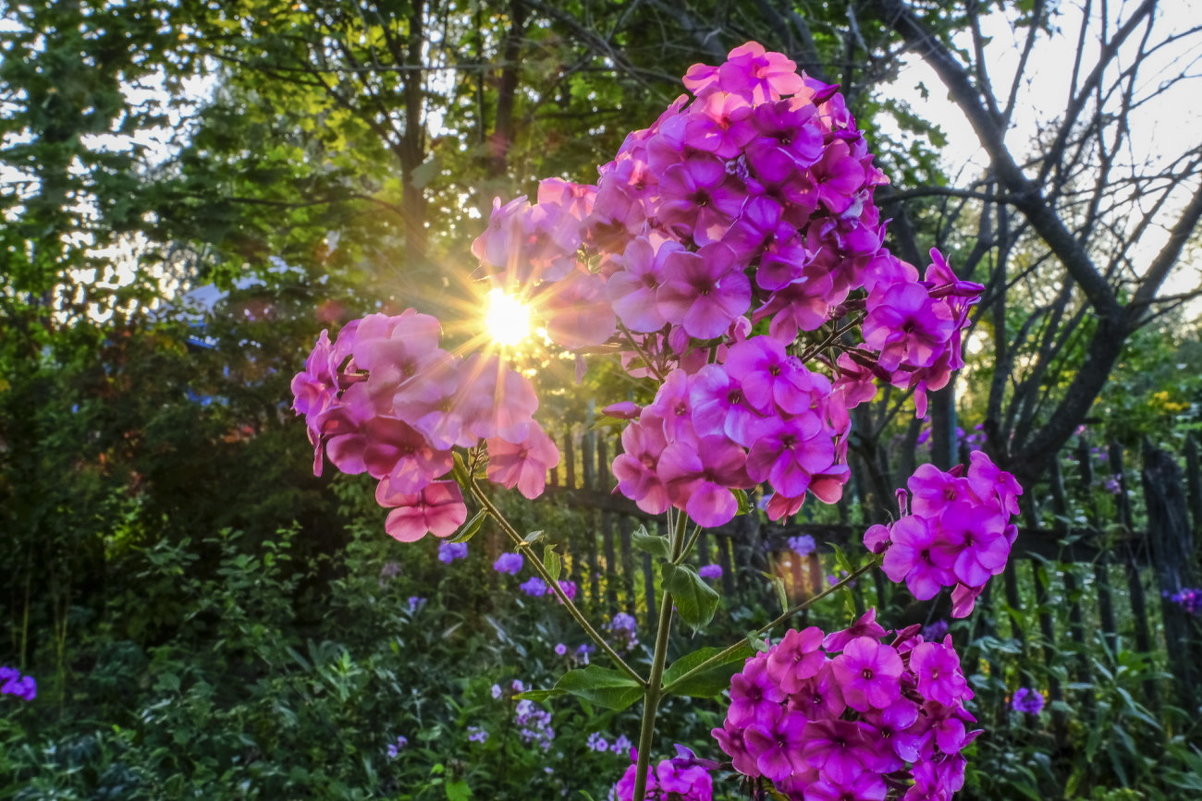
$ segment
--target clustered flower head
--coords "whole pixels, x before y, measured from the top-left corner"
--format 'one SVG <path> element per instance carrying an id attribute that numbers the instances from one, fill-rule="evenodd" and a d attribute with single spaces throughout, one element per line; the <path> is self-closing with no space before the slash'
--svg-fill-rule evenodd
<path id="1" fill-rule="evenodd" d="M 466 542 L 444 542 L 439 543 L 438 552 L 438 559 L 445 564 L 449 564 L 456 560 L 466 558 L 468 553 L 468 546 Z"/>
<path id="2" fill-rule="evenodd" d="M 718 765 L 707 760 L 697 759 L 691 750 L 677 744 L 677 756 L 660 761 L 648 774 L 644 801 L 712 801 L 713 795 L 712 778 L 709 771 Z M 635 777 L 637 755 L 632 749 L 631 754 L 632 763 L 613 789 L 618 801 L 634 801 Z M 615 741 L 613 752 L 619 750 Z"/>
<path id="3" fill-rule="evenodd" d="M 538 745 L 543 751 L 549 750 L 555 737 L 555 732 L 551 724 L 551 716 L 549 712 L 531 700 L 523 699 L 518 702 L 515 711 L 515 723 L 518 728 L 518 733 L 524 743 Z"/>
<path id="4" fill-rule="evenodd" d="M 817 547 L 814 539 L 812 535 L 804 534 L 791 537 L 788 540 L 789 547 L 798 557 L 805 557 L 809 556 L 815 552 Z"/>
<path id="5" fill-rule="evenodd" d="M 632 650 L 637 646 L 639 641 L 637 620 L 630 614 L 623 612 L 618 612 L 611 618 L 606 627 L 613 640 L 614 645 L 619 651 L 628 652 Z"/>
<path id="6" fill-rule="evenodd" d="M 834 503 L 849 475 L 846 460 L 849 409 L 874 397 L 878 382 L 913 390 L 920 415 L 925 415 L 925 391 L 942 387 L 961 363 L 960 334 L 982 287 L 958 280 L 937 251 L 924 274 L 883 248 L 884 225 L 873 199 L 874 188 L 886 182 L 836 87 L 800 75 L 790 60 L 750 42 L 733 50 L 722 66 L 695 65 L 683 79 L 687 90 L 647 129 L 631 132 L 613 160 L 602 166 L 596 186 L 547 179 L 540 184 L 535 204 L 523 197 L 494 207 L 487 229 L 472 246 L 487 281 L 527 299 L 542 316 L 551 338 L 567 349 L 615 343 L 628 373 L 660 381 L 654 402 L 643 408 L 624 402 L 611 411 L 633 421 L 623 434 L 623 452 L 612 464 L 619 490 L 650 514 L 678 507 L 703 526 L 721 525 L 738 511 L 733 491 L 767 483 L 774 490 L 766 511 L 774 520 L 797 512 L 808 493 Z"/>
<path id="7" fill-rule="evenodd" d="M 898 491 L 902 516 L 889 526 L 875 525 L 866 530 L 863 544 L 874 553 L 884 553 L 883 570 L 892 581 L 905 583 L 912 595 L 919 600 L 930 600 L 944 587 L 952 587 L 952 617 L 964 617 L 972 611 L 975 601 L 991 577 L 1003 572 L 1018 531 L 1011 518 L 1018 513 L 1018 497 L 1023 491 L 1012 475 L 996 466 L 984 452 L 973 451 L 966 476 L 961 465 L 945 472 L 930 464 L 921 465 L 907 482 L 909 492 L 908 505 L 905 491 Z"/>
<path id="8" fill-rule="evenodd" d="M 31 675 L 24 675 L 17 669 L 6 666 L 0 666 L 0 694 L 7 694 L 26 701 L 31 701 L 35 699 L 37 694 L 37 686 L 36 681 Z"/>
<path id="9" fill-rule="evenodd" d="M 463 358 L 440 348 L 441 327 L 437 319 L 409 308 L 399 315 L 373 314 L 346 324 L 333 342 L 323 330 L 302 371 L 292 379 L 293 409 L 305 418 L 314 451 L 314 472 L 320 476 L 326 458 L 345 474 L 367 473 L 378 481 L 375 498 L 388 512 L 385 530 L 398 541 L 413 542 L 429 533 L 446 538 L 466 521 L 467 512 L 458 483 L 447 478 L 453 467 L 452 449 L 485 446 L 489 457 L 487 478 L 533 499 L 543 492 L 547 470 L 559 462 L 557 448 L 532 416 L 539 404 L 530 381 L 493 354 L 474 353 Z"/>
<path id="10" fill-rule="evenodd" d="M 633 746 L 632 742 L 624 735 L 620 735 L 610 743 L 600 732 L 593 732 L 589 737 L 586 744 L 589 749 L 596 752 L 611 752 L 617 754 L 629 754 Z"/>
<path id="11" fill-rule="evenodd" d="M 707 580 L 716 580 L 721 578 L 724 572 L 722 567 L 718 564 L 711 563 L 701 566 L 697 572 L 700 577 Z"/>
<path id="12" fill-rule="evenodd" d="M 1043 710 L 1045 703 L 1045 698 L 1042 692 L 1031 688 L 1021 687 L 1016 689 L 1012 697 L 1011 706 L 1015 711 L 1038 716 Z"/>
<path id="13" fill-rule="evenodd" d="M 749 659 L 730 684 L 730 704 L 724 726 L 712 732 L 723 751 L 731 757 L 734 769 L 747 776 L 767 778 L 784 795 L 797 801 L 882 801 L 892 789 L 905 801 L 948 800 L 963 784 L 965 760 L 959 753 L 980 733 L 967 727 L 976 721 L 963 704 L 973 697 L 949 636 L 941 642 L 925 641 L 916 625 L 895 633 L 890 641 L 871 609 L 850 628 L 826 635 L 816 627 L 789 631 L 777 645 Z"/>
<path id="14" fill-rule="evenodd" d="M 500 555 L 495 561 L 493 565 L 493 570 L 499 573 L 514 575 L 518 574 L 522 569 L 524 565 L 524 557 L 520 554 L 511 552 L 507 552 Z"/>

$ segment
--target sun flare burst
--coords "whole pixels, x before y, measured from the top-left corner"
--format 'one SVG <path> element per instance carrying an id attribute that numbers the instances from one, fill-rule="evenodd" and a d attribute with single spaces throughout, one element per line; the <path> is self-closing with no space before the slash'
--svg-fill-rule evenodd
<path id="1" fill-rule="evenodd" d="M 529 307 L 516 298 L 499 289 L 493 289 L 487 294 L 484 321 L 486 331 L 493 341 L 502 346 L 513 347 L 525 340 L 531 333 L 531 311 Z"/>

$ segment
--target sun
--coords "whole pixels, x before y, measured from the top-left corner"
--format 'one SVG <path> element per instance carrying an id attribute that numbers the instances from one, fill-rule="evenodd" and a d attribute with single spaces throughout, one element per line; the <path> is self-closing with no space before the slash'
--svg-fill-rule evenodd
<path id="1" fill-rule="evenodd" d="M 493 341 L 502 346 L 509 347 L 515 346 L 527 338 L 531 332 L 531 312 L 529 307 L 516 298 L 499 289 L 494 289 L 487 294 L 484 320 L 486 331 Z"/>

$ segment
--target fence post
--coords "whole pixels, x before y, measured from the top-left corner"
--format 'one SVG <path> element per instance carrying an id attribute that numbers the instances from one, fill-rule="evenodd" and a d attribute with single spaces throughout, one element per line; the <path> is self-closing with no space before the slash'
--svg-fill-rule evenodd
<path id="1" fill-rule="evenodd" d="M 1116 443 L 1110 446 L 1110 464 L 1118 478 L 1120 492 L 1117 498 L 1120 517 L 1126 533 L 1126 550 L 1125 559 L 1136 646 L 1141 653 L 1152 652 L 1152 639 L 1148 621 L 1148 612 L 1138 558 L 1137 545 L 1146 550 L 1146 542 L 1137 541 L 1128 491 L 1129 486 L 1126 478 L 1123 449 Z M 1149 704 L 1154 710 L 1160 707 L 1159 690 L 1154 679 L 1145 681 L 1145 690 Z"/>
<path id="2" fill-rule="evenodd" d="M 1187 491 L 1194 532 L 1202 531 L 1202 466 L 1200 462 L 1197 441 L 1193 433 L 1186 435 L 1185 447 Z"/>
<path id="3" fill-rule="evenodd" d="M 1141 476 L 1148 518 L 1148 544 L 1152 565 L 1162 597 L 1162 608 L 1167 649 L 1180 696 L 1192 706 L 1195 696 L 1198 670 L 1191 635 L 1191 622 L 1186 611 L 1167 597 L 1194 583 L 1193 561 L 1195 557 L 1193 534 L 1189 524 L 1181 471 L 1172 455 L 1145 442 Z"/>

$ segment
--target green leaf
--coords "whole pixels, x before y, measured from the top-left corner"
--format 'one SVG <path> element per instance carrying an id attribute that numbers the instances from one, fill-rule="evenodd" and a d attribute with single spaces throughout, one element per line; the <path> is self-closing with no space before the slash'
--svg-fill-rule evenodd
<path id="1" fill-rule="evenodd" d="M 665 537 L 649 533 L 645 526 L 641 526 L 632 533 L 633 546 L 650 554 L 658 560 L 667 561 L 670 557 L 669 543 Z"/>
<path id="2" fill-rule="evenodd" d="M 531 690 L 516 694 L 513 697 L 519 700 L 529 700 L 537 702 L 541 702 L 553 698 L 565 695 L 567 691 L 558 689 L 552 688 L 551 689 Z"/>
<path id="3" fill-rule="evenodd" d="M 449 801 L 469 801 L 472 797 L 472 792 L 467 782 L 462 779 L 448 782 L 444 785 L 446 796 Z"/>
<path id="4" fill-rule="evenodd" d="M 698 575 L 691 567 L 674 565 L 665 563 L 662 570 L 664 588 L 670 593 L 682 619 L 694 628 L 701 628 L 711 621 L 717 609 L 719 598 L 718 593 L 703 580 Z"/>
<path id="5" fill-rule="evenodd" d="M 523 541 L 526 546 L 530 546 L 536 541 L 544 535 L 543 530 L 537 530 L 527 534 Z"/>
<path id="6" fill-rule="evenodd" d="M 771 574 L 771 582 L 773 587 L 779 604 L 781 608 L 782 613 L 788 611 L 790 607 L 788 600 L 787 590 L 783 578 L 779 575 Z"/>
<path id="7" fill-rule="evenodd" d="M 593 665 L 580 669 L 572 670 L 562 676 L 555 686 L 555 690 L 565 692 L 602 707 L 616 711 L 624 710 L 639 700 L 643 694 L 643 687 L 631 678 L 618 671 Z"/>
<path id="8" fill-rule="evenodd" d="M 548 544 L 544 549 L 543 558 L 543 562 L 552 581 L 558 581 L 562 568 L 562 559 L 554 550 L 554 544 Z"/>
<path id="9" fill-rule="evenodd" d="M 452 542 L 467 542 L 473 538 L 480 530 L 484 522 L 488 515 L 487 510 L 481 509 L 466 523 L 456 533 L 450 540 Z"/>
<path id="10" fill-rule="evenodd" d="M 738 504 L 737 514 L 742 515 L 747 514 L 752 511 L 752 505 L 749 496 L 746 491 L 739 489 L 732 489 Z"/>
<path id="11" fill-rule="evenodd" d="M 453 465 L 452 474 L 456 481 L 463 487 L 468 487 L 470 480 L 470 475 L 465 461 L 462 455 L 459 451 L 453 451 Z"/>
<path id="12" fill-rule="evenodd" d="M 672 690 L 672 694 L 692 697 L 705 698 L 715 697 L 729 686 L 731 677 L 755 651 L 749 643 L 743 642 L 738 649 L 702 671 L 690 677 Z M 664 673 L 663 682 L 665 686 L 671 683 L 708 659 L 720 653 L 725 649 L 714 647 L 704 647 L 679 658 L 670 665 Z"/>

